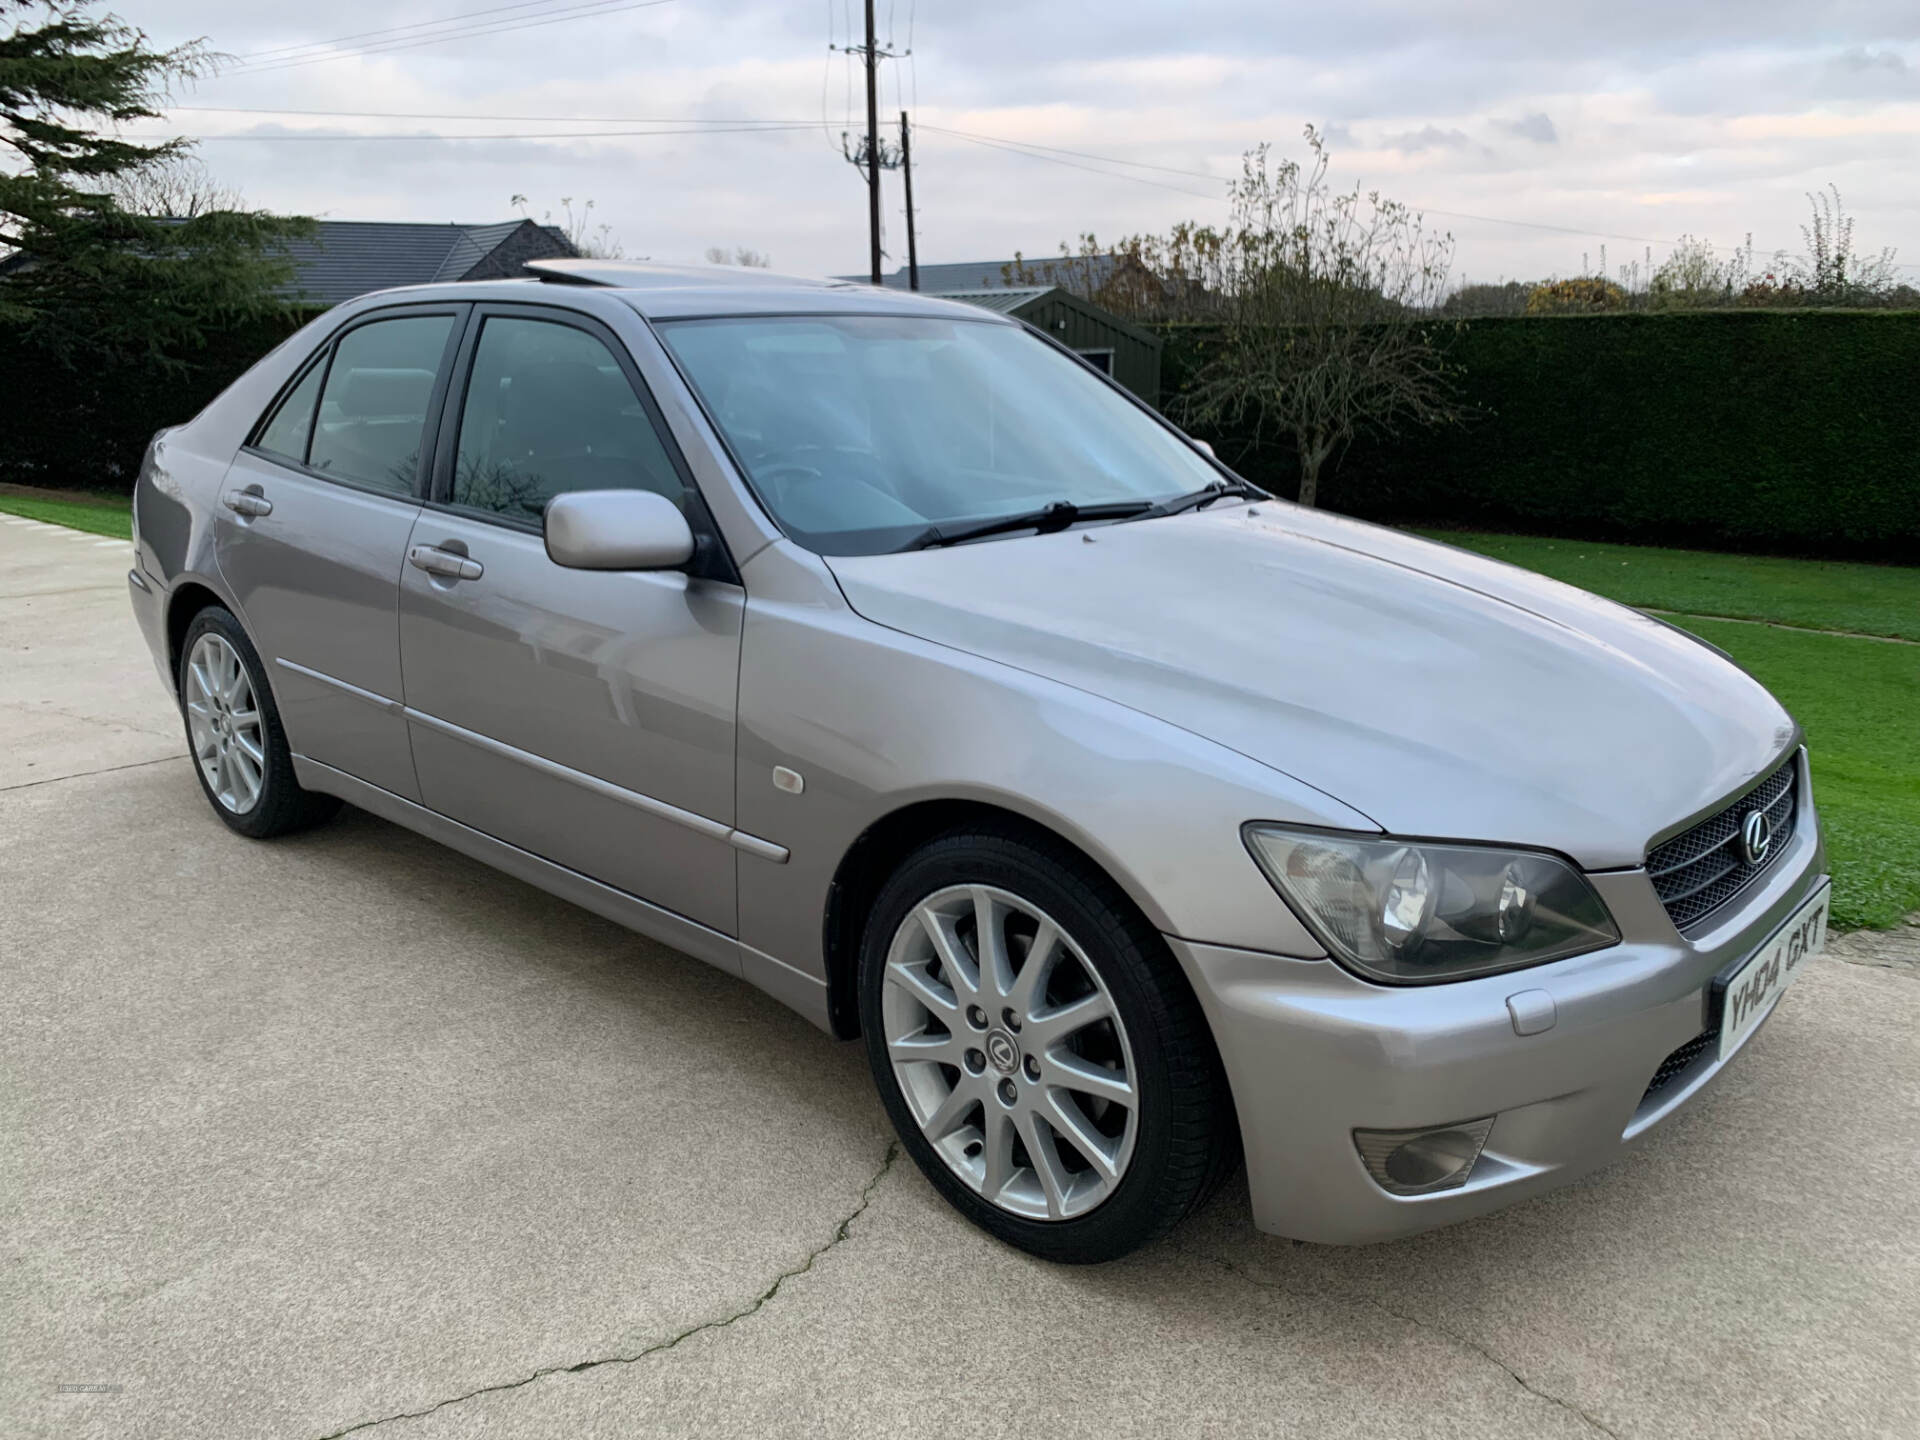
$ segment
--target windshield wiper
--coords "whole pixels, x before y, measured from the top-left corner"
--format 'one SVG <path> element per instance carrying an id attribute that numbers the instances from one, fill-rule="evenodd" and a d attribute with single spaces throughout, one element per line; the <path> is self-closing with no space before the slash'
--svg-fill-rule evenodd
<path id="1" fill-rule="evenodd" d="M 1197 490 L 1162 501 L 1138 511 L 1127 518 L 1134 519 L 1152 519 L 1201 508 L 1223 498 L 1232 497 L 1259 500 L 1272 498 L 1268 493 L 1244 481 L 1234 479 L 1216 481 Z"/>
<path id="2" fill-rule="evenodd" d="M 913 550 L 957 544 L 998 534 L 1026 530 L 1041 534 L 1055 533 L 1081 521 L 1126 519 L 1140 515 L 1154 508 L 1153 502 L 1130 501 L 1083 505 L 1068 501 L 1055 501 L 1044 507 L 1003 516 L 950 530 L 932 525 L 901 548 Z"/>

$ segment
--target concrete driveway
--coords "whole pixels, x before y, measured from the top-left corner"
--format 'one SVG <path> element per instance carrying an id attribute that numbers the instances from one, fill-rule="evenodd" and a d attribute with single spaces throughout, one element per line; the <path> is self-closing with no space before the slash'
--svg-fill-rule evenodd
<path id="1" fill-rule="evenodd" d="M 658 1434 L 1818 1437 L 1920 1435 L 1920 987 L 1912 936 L 1820 961 L 1717 1090 L 1611 1171 L 1500 1216 L 1386 1247 L 1332 1251 L 1258 1235 L 1238 1183 L 1166 1244 L 1100 1270 L 1055 1269 L 998 1246 L 956 1219 L 895 1149 L 857 1048 L 830 1041 L 747 986 L 356 811 L 309 835 L 264 845 L 234 837 L 207 811 L 123 593 L 128 547 L 0 520 L 0 1434 L 55 1437 L 572 1437 Z"/>

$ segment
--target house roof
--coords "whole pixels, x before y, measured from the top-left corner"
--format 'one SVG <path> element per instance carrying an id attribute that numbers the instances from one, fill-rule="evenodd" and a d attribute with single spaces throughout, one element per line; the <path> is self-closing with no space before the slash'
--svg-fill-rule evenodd
<path id="1" fill-rule="evenodd" d="M 939 293 L 1042 286 L 1100 289 L 1111 278 L 1119 258 L 1111 254 L 1081 257 L 1043 257 L 919 265 L 920 290 Z M 883 275 L 881 284 L 888 289 L 909 289 L 909 271 L 904 265 L 890 275 Z M 867 276 L 843 276 L 838 278 L 866 282 Z"/>
<path id="2" fill-rule="evenodd" d="M 938 290 L 1022 288 L 1055 286 L 1083 292 L 1096 292 L 1112 278 L 1118 260 L 1113 254 L 1083 257 L 1036 257 L 920 267 L 920 288 Z M 882 278 L 888 288 L 907 288 L 908 272 L 904 266 L 894 274 Z"/>
<path id="3" fill-rule="evenodd" d="M 1156 350 L 1162 348 L 1163 342 L 1159 337 L 1065 287 L 1053 285 L 969 290 L 932 290 L 923 284 L 920 293 L 935 298 L 962 302 L 1022 319 L 1032 318 L 1028 313 L 1043 299 L 1095 318 L 1102 324 Z"/>
<path id="4" fill-rule="evenodd" d="M 524 268 L 543 280 L 624 289 L 704 289 L 750 287 L 848 290 L 848 281 L 787 275 L 762 268 L 725 265 L 683 265 L 614 259 L 557 257 L 527 260 Z"/>
<path id="5" fill-rule="evenodd" d="M 1054 287 L 1030 287 L 960 290 L 945 290 L 930 288 L 923 283 L 921 293 L 944 299 L 960 301 L 1010 315 L 1049 293 Z"/>
<path id="6" fill-rule="evenodd" d="M 490 224 L 318 221 L 313 235 L 288 242 L 286 250 L 296 269 L 296 279 L 287 292 L 310 304 L 333 305 L 377 289 L 513 273 L 525 259 L 549 256 L 572 256 L 575 250 L 558 228 L 524 219 Z M 504 250 L 520 251 L 505 265 Z"/>

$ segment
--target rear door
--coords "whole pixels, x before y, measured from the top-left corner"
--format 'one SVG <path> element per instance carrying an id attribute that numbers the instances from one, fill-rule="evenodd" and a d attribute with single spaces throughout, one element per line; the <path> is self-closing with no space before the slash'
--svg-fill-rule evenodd
<path id="1" fill-rule="evenodd" d="M 398 634 L 398 589 L 408 538 L 420 509 L 435 427 L 467 305 L 437 305 L 375 310 L 340 330 L 285 389 L 241 450 L 224 481 L 215 527 L 217 564 L 264 662 L 292 751 L 410 799 L 419 799 L 404 717 Z"/>
<path id="2" fill-rule="evenodd" d="M 444 425 L 434 498 L 415 523 L 401 588 L 400 635 L 413 752 L 424 804 L 455 820 L 728 935 L 736 933 L 734 848 L 734 724 L 744 595 L 689 472 L 619 338 L 584 316 L 538 305 L 477 306 Z M 560 492 L 616 488 L 650 488 L 680 504 L 701 545 L 685 571 L 613 572 L 565 569 L 548 559 L 542 534 L 545 503 Z"/>

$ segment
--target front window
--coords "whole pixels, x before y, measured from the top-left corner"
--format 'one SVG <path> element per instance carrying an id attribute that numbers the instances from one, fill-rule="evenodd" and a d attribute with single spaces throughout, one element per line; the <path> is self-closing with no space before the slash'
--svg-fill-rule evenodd
<path id="1" fill-rule="evenodd" d="M 491 316 L 486 319 L 476 347 L 462 412 L 450 500 L 453 505 L 534 525 L 542 523 L 547 502 L 556 495 L 574 491 L 625 488 L 650 489 L 684 507 L 684 489 L 647 412 L 612 353 L 597 337 L 573 326 L 537 319 Z"/>
<path id="2" fill-rule="evenodd" d="M 1075 362 L 1019 328 L 986 320 L 883 316 L 809 316 L 711 319 L 663 323 L 661 332 L 768 510 L 793 539 L 824 554 L 880 554 L 914 545 L 932 526 L 949 530 L 1066 502 L 1078 507 L 1169 499 L 1218 481 L 1218 473 L 1180 437 Z"/>

